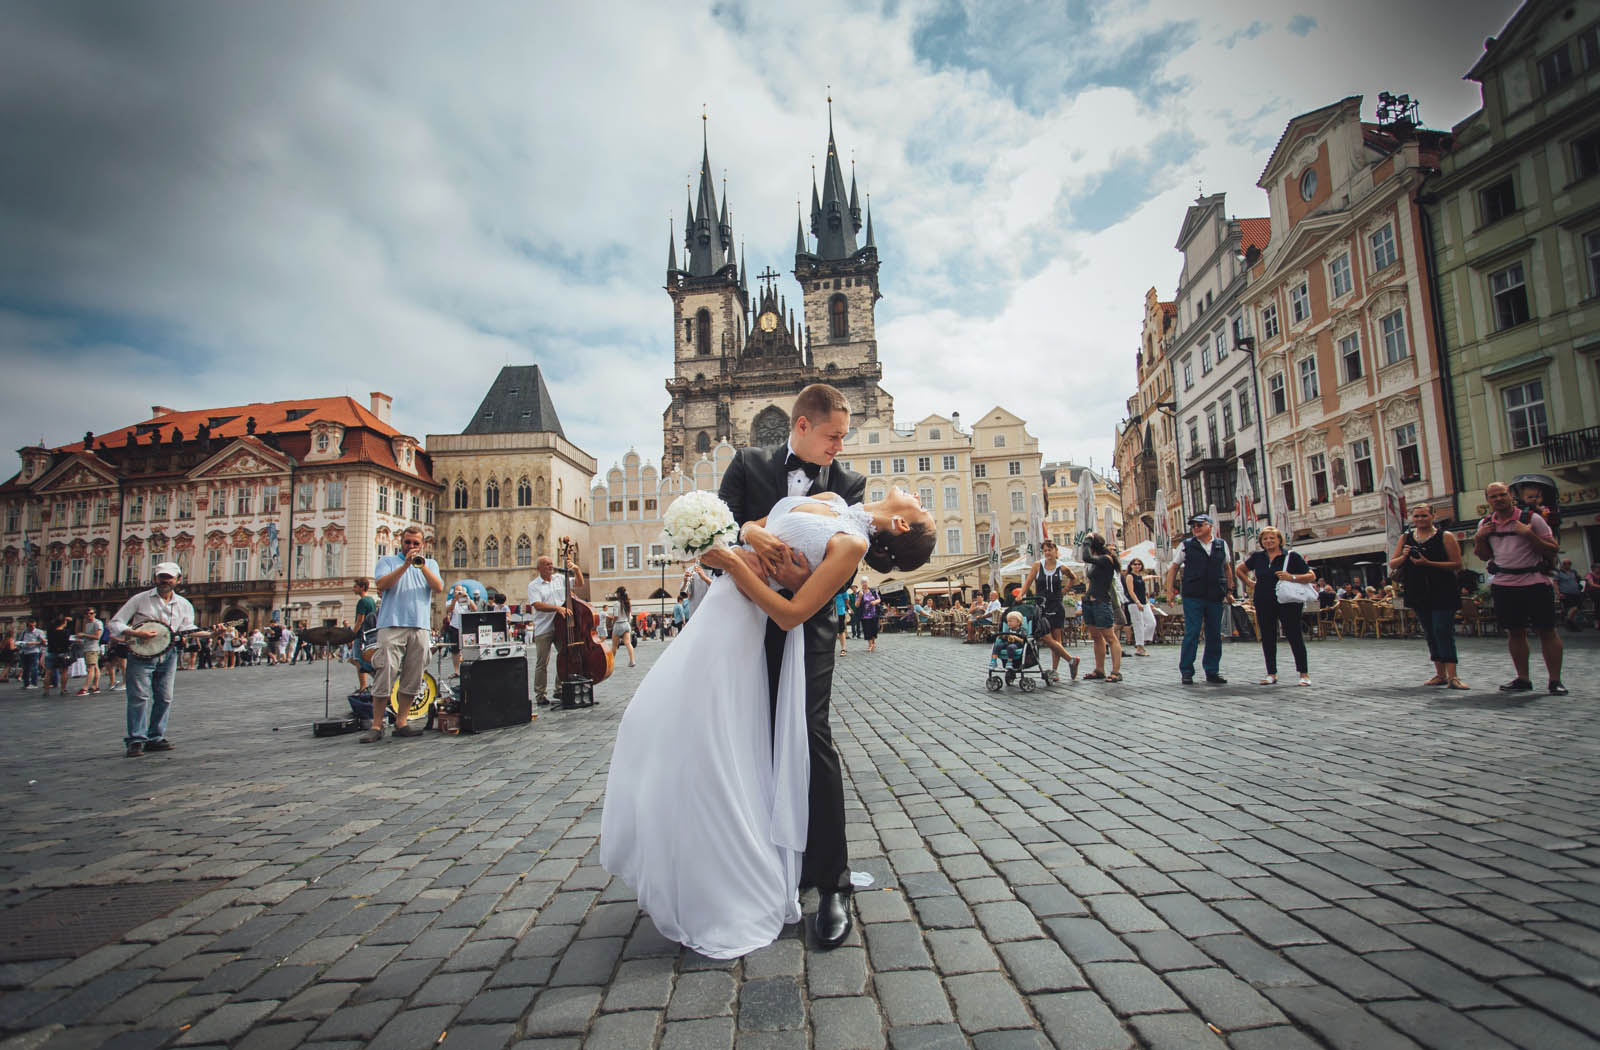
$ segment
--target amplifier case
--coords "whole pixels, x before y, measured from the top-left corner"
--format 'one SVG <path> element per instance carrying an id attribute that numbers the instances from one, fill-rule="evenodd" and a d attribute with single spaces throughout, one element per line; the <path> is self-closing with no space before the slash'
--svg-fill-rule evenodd
<path id="1" fill-rule="evenodd" d="M 533 710 L 529 692 L 528 661 L 525 657 L 463 662 L 460 681 L 461 697 L 460 726 L 462 733 L 474 733 L 496 728 L 527 724 L 532 721 Z"/>

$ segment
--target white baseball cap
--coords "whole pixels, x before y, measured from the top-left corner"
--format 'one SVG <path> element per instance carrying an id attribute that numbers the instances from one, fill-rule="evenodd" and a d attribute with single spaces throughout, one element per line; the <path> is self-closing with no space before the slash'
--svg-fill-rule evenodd
<path id="1" fill-rule="evenodd" d="M 154 576 L 166 575 L 175 578 L 180 578 L 182 574 L 181 568 L 176 562 L 166 561 L 156 564 L 154 571 Z"/>

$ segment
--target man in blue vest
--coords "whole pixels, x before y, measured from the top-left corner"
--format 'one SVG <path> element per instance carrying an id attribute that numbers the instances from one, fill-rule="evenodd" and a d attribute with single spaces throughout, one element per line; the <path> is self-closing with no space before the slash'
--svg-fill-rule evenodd
<path id="1" fill-rule="evenodd" d="M 1167 573 L 1166 585 L 1168 594 L 1181 593 L 1185 632 L 1180 654 L 1180 669 L 1183 684 L 1193 684 L 1195 656 L 1202 625 L 1206 634 L 1202 664 L 1208 684 L 1225 684 L 1226 680 L 1220 673 L 1221 645 L 1221 617 L 1224 604 L 1233 602 L 1234 574 L 1231 553 L 1226 543 L 1213 535 L 1213 522 L 1207 514 L 1198 514 L 1189 519 L 1191 535 L 1179 544 Z M 1182 592 L 1175 591 L 1180 567 L 1182 571 Z"/>

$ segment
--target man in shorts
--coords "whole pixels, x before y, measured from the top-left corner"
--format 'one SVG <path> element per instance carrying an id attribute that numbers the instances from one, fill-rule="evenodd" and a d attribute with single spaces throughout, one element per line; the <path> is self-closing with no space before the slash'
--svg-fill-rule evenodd
<path id="1" fill-rule="evenodd" d="M 1527 632 L 1530 627 L 1539 635 L 1551 695 L 1568 695 L 1561 679 L 1563 644 L 1557 632 L 1555 594 L 1544 568 L 1545 559 L 1559 549 L 1553 532 L 1538 513 L 1519 508 L 1507 485 L 1497 481 L 1486 487 L 1485 495 L 1492 512 L 1483 518 L 1474 537 L 1474 554 L 1488 564 L 1496 619 L 1508 635 L 1508 647 L 1517 677 L 1499 687 L 1504 692 L 1532 691 Z"/>
<path id="2" fill-rule="evenodd" d="M 105 625 L 97 617 L 95 608 L 89 607 L 85 612 L 84 625 L 76 637 L 80 641 L 87 673 L 85 685 L 76 692 L 80 696 L 97 694 L 100 690 L 100 668 L 101 640 Z"/>

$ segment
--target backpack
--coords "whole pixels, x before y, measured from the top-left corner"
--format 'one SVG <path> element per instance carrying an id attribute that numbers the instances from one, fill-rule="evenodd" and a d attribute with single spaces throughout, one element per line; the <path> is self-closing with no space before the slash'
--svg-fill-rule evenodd
<path id="1" fill-rule="evenodd" d="M 1547 575 L 1553 575 L 1557 567 L 1558 552 L 1544 552 L 1537 564 L 1522 571 L 1534 571 Z M 1518 507 L 1517 520 L 1524 524 L 1530 524 L 1535 512 L 1526 507 Z M 1486 567 L 1491 575 L 1501 571 L 1491 559 Z M 1484 523 L 1493 523 L 1492 513 L 1480 520 L 1480 529 Z"/>

